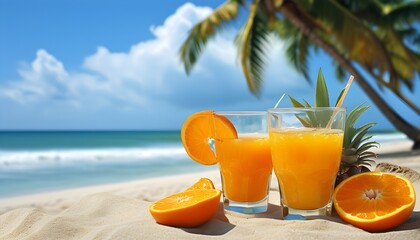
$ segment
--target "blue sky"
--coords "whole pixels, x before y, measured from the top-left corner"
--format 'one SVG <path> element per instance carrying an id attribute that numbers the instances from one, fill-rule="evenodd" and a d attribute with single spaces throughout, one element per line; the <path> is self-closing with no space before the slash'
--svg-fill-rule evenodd
<path id="1" fill-rule="evenodd" d="M 235 28 L 228 28 L 210 43 L 190 76 L 186 76 L 178 57 L 178 50 L 191 26 L 207 15 L 223 1 L 157 1 L 55 0 L 0 0 L 0 130 L 43 129 L 137 129 L 142 130 L 179 129 L 190 113 L 206 109 L 223 110 L 264 110 L 273 106 L 283 93 L 289 94 L 298 99 L 313 101 L 314 85 L 310 85 L 293 69 L 284 56 L 282 41 L 273 40 L 262 93 L 259 100 L 249 92 L 237 60 L 233 40 Z M 393 129 L 392 125 L 386 120 L 357 85 L 353 83 L 344 105 L 350 109 L 361 103 L 373 106 L 364 115 L 362 122 L 373 121 L 378 123 L 375 130 Z M 335 80 L 331 59 L 321 53 L 310 58 L 310 75 L 314 80 L 319 68 L 323 69 L 333 102 L 345 83 Z M 382 96 L 406 118 L 418 127 L 420 118 L 410 111 L 391 94 L 385 91 Z M 420 91 L 417 80 L 413 94 L 402 90 L 420 106 Z M 290 102 L 286 98 L 279 106 L 284 107 L 290 106 Z"/>

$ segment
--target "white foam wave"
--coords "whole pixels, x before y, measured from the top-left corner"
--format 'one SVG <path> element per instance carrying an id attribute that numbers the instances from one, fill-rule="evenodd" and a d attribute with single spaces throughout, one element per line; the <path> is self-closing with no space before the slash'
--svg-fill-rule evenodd
<path id="1" fill-rule="evenodd" d="M 0 166 L 35 165 L 40 165 L 58 163 L 87 162 L 97 161 L 106 162 L 131 161 L 155 161 L 180 160 L 184 159 L 188 157 L 183 147 L 166 147 L 164 148 L 132 148 L 110 149 L 95 149 L 59 150 L 50 150 L 28 151 L 0 151 Z"/>
<path id="2" fill-rule="evenodd" d="M 392 134 L 377 134 L 372 137 L 372 140 L 380 143 L 393 142 L 397 141 L 406 140 L 408 139 L 407 136 L 401 133 L 394 133 Z"/>

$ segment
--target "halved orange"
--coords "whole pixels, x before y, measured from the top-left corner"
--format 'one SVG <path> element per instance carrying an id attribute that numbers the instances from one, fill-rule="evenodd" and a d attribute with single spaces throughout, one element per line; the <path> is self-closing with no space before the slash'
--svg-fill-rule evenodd
<path id="1" fill-rule="evenodd" d="M 201 179 L 191 186 L 184 191 L 186 191 L 200 189 L 207 189 L 207 190 L 211 189 L 215 189 L 213 182 L 210 179 L 206 178 L 201 178 Z"/>
<path id="2" fill-rule="evenodd" d="M 215 130 L 217 129 L 218 137 L 227 138 L 237 138 L 237 133 L 234 126 L 226 117 L 215 114 L 213 110 L 208 110 L 195 113 L 189 116 L 182 126 L 181 133 L 181 139 L 184 147 L 188 155 L 197 162 L 206 165 L 212 165 L 218 162 L 210 145 L 210 140 L 215 138 Z"/>
<path id="3" fill-rule="evenodd" d="M 192 189 L 194 190 L 185 191 L 166 197 L 150 205 L 149 210 L 157 223 L 170 226 L 179 227 L 196 227 L 210 220 L 217 210 L 219 206 L 221 191 L 213 189 Z"/>
<path id="4" fill-rule="evenodd" d="M 410 216 L 413 211 L 416 200 L 416 195 L 412 184 L 409 180 L 402 176 L 390 173 L 374 172 L 368 172 L 355 175 L 345 180 L 337 186 L 333 194 L 334 206 L 339 216 L 345 221 L 355 226 L 368 231 L 375 232 L 379 232 L 391 229 L 401 224 Z"/>

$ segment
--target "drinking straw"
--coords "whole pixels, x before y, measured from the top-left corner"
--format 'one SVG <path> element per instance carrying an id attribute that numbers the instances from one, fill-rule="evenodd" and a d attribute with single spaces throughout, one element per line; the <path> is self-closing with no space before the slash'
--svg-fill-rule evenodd
<path id="1" fill-rule="evenodd" d="M 284 93 L 277 102 L 274 107 L 275 108 L 277 108 L 280 103 L 284 97 L 285 95 L 285 93 Z"/>
<path id="2" fill-rule="evenodd" d="M 332 123 L 335 116 L 338 110 L 338 108 L 340 108 L 351 85 L 354 78 L 353 74 L 352 76 L 351 74 L 350 77 L 345 87 L 344 91 L 336 105 L 333 113 L 326 127 L 327 129 L 331 128 Z"/>

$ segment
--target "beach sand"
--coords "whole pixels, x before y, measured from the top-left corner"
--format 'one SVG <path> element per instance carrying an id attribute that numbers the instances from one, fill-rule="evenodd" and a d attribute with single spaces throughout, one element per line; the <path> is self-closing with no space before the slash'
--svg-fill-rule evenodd
<path id="1" fill-rule="evenodd" d="M 221 189 L 220 177 L 218 171 L 203 172 L 181 175 L 176 175 L 116 184 L 89 187 L 9 198 L 0 199 L 0 239 L 201 239 L 219 237 L 234 239 L 271 239 L 275 238 L 296 239 L 420 239 L 420 179 L 413 179 L 417 194 L 417 203 L 414 211 L 409 219 L 405 223 L 393 230 L 382 233 L 370 233 L 359 229 L 345 223 L 336 215 L 322 219 L 303 221 L 280 221 L 279 193 L 276 178 L 272 178 L 270 193 L 270 203 L 268 212 L 254 217 L 226 214 L 221 204 L 215 216 L 208 222 L 198 228 L 177 228 L 160 225 L 156 223 L 149 213 L 148 208 L 151 202 L 185 189 L 203 177 L 210 178 L 215 184 L 216 188 Z M 376 150 L 379 155 L 378 163 L 386 162 L 408 167 L 420 173 L 420 151 L 409 151 L 412 144 L 409 140 L 400 142 L 385 144 Z"/>

